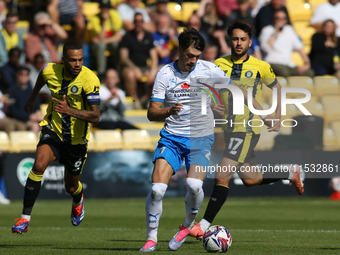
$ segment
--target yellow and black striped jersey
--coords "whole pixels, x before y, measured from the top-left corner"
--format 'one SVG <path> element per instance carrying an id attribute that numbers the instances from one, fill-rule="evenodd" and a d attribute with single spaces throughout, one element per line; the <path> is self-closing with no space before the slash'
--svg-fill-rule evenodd
<path id="1" fill-rule="evenodd" d="M 66 99 L 69 106 L 72 108 L 80 110 L 91 110 L 90 105 L 99 105 L 100 103 L 99 93 L 100 87 L 100 83 L 98 78 L 91 70 L 84 66 L 78 75 L 71 79 L 64 77 L 63 72 L 64 65 L 59 65 L 54 63 L 50 63 L 45 65 L 42 72 L 43 77 L 51 91 L 51 96 L 60 100 L 63 100 L 63 95 L 66 95 Z M 43 120 L 40 124 L 40 126 L 44 126 L 55 132 L 62 141 L 73 145 L 80 144 L 86 144 L 89 139 L 89 123 L 66 114 L 57 113 L 54 109 L 56 102 L 52 100 L 48 104 L 47 112 Z"/>
<path id="2" fill-rule="evenodd" d="M 234 82 L 247 91 L 251 86 L 253 90 L 253 96 L 261 105 L 262 97 L 262 83 L 271 88 L 277 83 L 276 77 L 270 65 L 267 63 L 250 56 L 245 60 L 233 61 L 229 55 L 225 57 L 216 59 L 214 63 L 226 73 Z M 220 92 L 221 100 L 226 110 L 223 117 L 229 122 L 221 127 L 228 132 L 244 132 L 248 133 L 253 132 L 256 134 L 260 134 L 260 123 L 254 120 L 260 119 L 260 117 L 250 112 L 248 106 L 244 104 L 244 115 L 233 115 L 233 96 L 227 89 Z M 248 125 L 248 121 L 250 121 L 250 125 Z"/>

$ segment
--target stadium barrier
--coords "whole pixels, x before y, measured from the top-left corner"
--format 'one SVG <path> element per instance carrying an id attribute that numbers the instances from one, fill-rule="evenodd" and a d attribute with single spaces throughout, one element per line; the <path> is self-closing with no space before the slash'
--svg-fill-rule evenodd
<path id="1" fill-rule="evenodd" d="M 127 150 L 117 151 L 90 152 L 81 177 L 86 198 L 142 197 L 147 195 L 151 184 L 152 162 L 153 152 L 138 150 Z M 293 163 L 305 166 L 310 170 L 303 174 L 305 186 L 305 196 L 330 196 L 331 192 L 328 187 L 329 179 L 334 176 L 339 176 L 338 156 L 338 152 L 311 150 L 281 150 L 283 151 L 256 152 L 256 163 L 266 167 L 283 165 L 288 166 Z M 9 199 L 22 199 L 26 180 L 34 161 L 35 153 L 5 153 L 3 157 L 4 173 Z M 273 184 L 254 187 L 250 189 L 243 186 L 241 180 L 237 178 L 233 178 L 230 183 L 230 196 L 297 196 L 294 187 L 289 187 L 288 181 L 280 181 Z M 40 193 L 38 199 L 58 199 L 71 198 L 65 191 L 63 182 L 64 167 L 55 161 L 45 172 Z M 185 179 L 186 171 L 184 166 L 172 178 L 166 196 L 184 196 L 186 192 Z M 214 183 L 213 174 L 205 181 L 204 188 L 206 197 L 211 194 Z M 312 172 L 312 166 L 317 167 L 317 163 L 327 165 L 328 173 L 322 173 Z M 215 166 L 219 163 L 223 152 L 212 152 L 211 166 Z M 333 172 L 329 173 L 331 164 Z"/>

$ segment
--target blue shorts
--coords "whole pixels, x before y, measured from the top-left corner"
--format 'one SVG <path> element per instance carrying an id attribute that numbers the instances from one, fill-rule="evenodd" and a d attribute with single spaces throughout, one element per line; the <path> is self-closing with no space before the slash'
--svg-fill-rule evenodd
<path id="1" fill-rule="evenodd" d="M 159 158 L 164 158 L 172 167 L 175 173 L 181 167 L 183 163 L 184 158 L 187 171 L 190 165 L 198 165 L 208 167 L 210 163 L 211 153 L 211 149 L 214 142 L 214 134 L 208 136 L 200 137 L 193 137 L 195 138 L 177 136 L 169 133 L 163 129 L 162 129 L 160 133 L 161 138 L 158 143 L 153 160 L 153 164 Z"/>

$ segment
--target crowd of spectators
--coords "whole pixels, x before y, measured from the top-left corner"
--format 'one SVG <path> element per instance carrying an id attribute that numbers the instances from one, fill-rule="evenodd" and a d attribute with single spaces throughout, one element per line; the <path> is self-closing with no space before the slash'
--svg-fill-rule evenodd
<path id="1" fill-rule="evenodd" d="M 10 91 L 20 87 L 21 73 L 29 73 L 27 86 L 32 88 L 38 73 L 45 63 L 52 62 L 61 63 L 61 52 L 57 50 L 66 40 L 75 40 L 84 45 L 84 54 L 91 57 L 85 64 L 97 73 L 98 77 L 105 83 L 109 71 L 115 70 L 120 80 L 120 89 L 134 100 L 134 108 L 139 109 L 147 107 L 156 73 L 162 66 L 175 60 L 177 55 L 177 36 L 183 27 L 194 27 L 202 34 L 208 45 L 200 58 L 213 62 L 216 58 L 230 54 L 229 39 L 226 32 L 227 27 L 237 19 L 252 24 L 254 32 L 253 43 L 249 50 L 250 54 L 271 64 L 274 71 L 278 76 L 291 76 L 300 75 L 309 76 L 330 74 L 339 76 L 340 70 L 339 54 L 340 50 L 340 0 L 330 0 L 319 5 L 314 10 L 310 23 L 318 31 L 311 37 L 311 52 L 305 52 L 302 41 L 293 28 L 285 0 L 201 0 L 198 9 L 190 14 L 187 21 L 178 21 L 167 11 L 168 0 L 145 1 L 137 0 L 114 1 L 106 0 L 98 0 L 100 12 L 87 19 L 84 13 L 83 0 L 50 0 L 39 8 L 33 8 L 30 31 L 24 35 L 18 32 L 16 25 L 19 20 L 19 16 L 12 4 L 12 0 L 0 0 L 0 89 L 5 99 Z M 39 99 L 41 103 L 46 103 L 50 100 L 48 88 L 44 87 L 41 91 Z M 298 52 L 304 64 L 297 66 L 290 57 L 294 51 Z M 12 101 L 13 106 L 4 108 L 5 113 L 9 117 L 8 109 L 15 107 Z M 22 66 L 28 69 L 22 70 Z"/>

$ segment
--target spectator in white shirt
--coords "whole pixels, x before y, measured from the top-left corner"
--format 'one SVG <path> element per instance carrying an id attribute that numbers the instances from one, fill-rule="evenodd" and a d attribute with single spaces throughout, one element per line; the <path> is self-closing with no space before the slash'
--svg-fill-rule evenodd
<path id="1" fill-rule="evenodd" d="M 141 0 L 127 0 L 127 2 L 126 3 L 122 3 L 117 7 L 117 11 L 118 11 L 123 22 L 123 27 L 126 31 L 130 31 L 134 29 L 134 19 L 135 13 L 142 13 L 144 22 L 143 27 L 144 29 L 149 32 L 154 32 L 155 30 L 155 25 L 152 23 L 147 11 L 139 6 Z"/>
<path id="2" fill-rule="evenodd" d="M 321 31 L 323 22 L 330 19 L 334 21 L 337 25 L 336 34 L 339 38 L 340 36 L 340 5 L 339 0 L 329 0 L 329 2 L 323 3 L 317 6 L 310 21 L 311 25 L 318 30 Z"/>
<path id="3" fill-rule="evenodd" d="M 278 76 L 285 76 L 283 77 L 300 75 L 307 76 L 312 76 L 315 74 L 311 68 L 309 58 L 303 50 L 303 45 L 301 41 L 295 32 L 292 26 L 287 24 L 287 16 L 285 12 L 281 10 L 279 10 L 274 13 L 274 25 L 269 25 L 263 28 L 260 35 L 259 40 L 261 48 L 264 54 L 263 60 L 267 62 L 272 66 L 274 73 Z M 303 66 L 296 66 L 294 62 L 292 62 L 291 57 L 293 51 L 298 51 L 305 63 Z"/>

